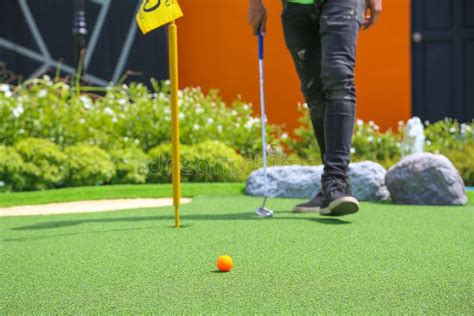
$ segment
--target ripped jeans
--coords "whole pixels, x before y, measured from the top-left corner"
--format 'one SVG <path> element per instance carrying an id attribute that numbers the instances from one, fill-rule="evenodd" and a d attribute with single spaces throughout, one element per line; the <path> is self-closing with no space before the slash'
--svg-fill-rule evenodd
<path id="1" fill-rule="evenodd" d="M 286 44 L 293 58 L 301 83 L 301 89 L 309 108 L 312 122 L 324 165 L 323 181 L 332 177 L 347 178 L 347 171 L 350 160 L 356 105 L 356 96 L 354 80 L 356 45 L 359 31 L 364 19 L 365 0 L 325 0 L 322 5 L 305 5 L 290 3 L 286 4 L 282 16 L 282 20 Z"/>

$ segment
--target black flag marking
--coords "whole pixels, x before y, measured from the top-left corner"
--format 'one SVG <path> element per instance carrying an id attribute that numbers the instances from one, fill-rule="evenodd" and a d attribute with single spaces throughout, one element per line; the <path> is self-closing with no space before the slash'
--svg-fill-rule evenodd
<path id="1" fill-rule="evenodd" d="M 159 8 L 161 4 L 161 0 L 158 0 L 156 4 L 153 6 L 149 8 L 146 7 L 150 1 L 151 0 L 146 0 L 146 1 L 143 7 L 143 11 L 149 13 L 147 12 L 151 12 Z"/>

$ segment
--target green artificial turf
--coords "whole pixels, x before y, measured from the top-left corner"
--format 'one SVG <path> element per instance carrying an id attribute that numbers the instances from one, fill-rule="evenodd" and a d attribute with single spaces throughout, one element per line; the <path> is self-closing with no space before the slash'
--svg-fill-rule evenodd
<path id="1" fill-rule="evenodd" d="M 289 211 L 297 200 L 271 199 L 268 206 L 276 212 L 273 219 L 257 219 L 253 212 L 262 199 L 236 195 L 200 195 L 182 208 L 182 229 L 173 228 L 173 211 L 172 207 L 88 214 L 0 218 L 1 270 L 0 285 L 0 314 L 110 314 L 154 313 L 167 314 L 190 313 L 208 314 L 275 313 L 354 313 L 358 314 L 425 313 L 473 314 L 474 240 L 473 203 L 463 207 L 398 206 L 385 203 L 362 203 L 361 213 L 341 218 L 324 218 L 317 215 L 296 215 Z M 224 254 L 232 255 L 236 268 L 229 273 L 216 273 L 214 264 L 217 257 Z"/>
<path id="2" fill-rule="evenodd" d="M 5 207 L 21 205 L 30 205 L 83 200 L 118 199 L 119 198 L 149 198 L 170 197 L 172 194 L 172 188 L 171 184 L 146 184 L 144 185 L 111 185 L 91 187 L 80 187 L 51 190 L 26 192 L 0 193 L 0 207 Z M 209 195 L 219 195 L 240 194 L 243 190 L 246 184 L 241 183 L 182 183 L 182 196 Z"/>

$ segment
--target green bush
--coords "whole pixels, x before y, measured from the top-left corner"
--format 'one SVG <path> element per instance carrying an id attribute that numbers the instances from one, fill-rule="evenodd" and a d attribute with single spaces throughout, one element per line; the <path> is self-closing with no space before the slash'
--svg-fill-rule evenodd
<path id="1" fill-rule="evenodd" d="M 26 138 L 15 144 L 15 149 L 22 158 L 25 164 L 24 172 L 26 179 L 25 189 L 44 189 L 56 187 L 62 185 L 67 173 L 66 156 L 57 145 L 50 141 L 45 139 L 33 138 Z"/>
<path id="2" fill-rule="evenodd" d="M 452 150 L 463 150 L 466 144 L 474 144 L 474 122 L 461 124 L 455 120 L 447 118 L 446 119 L 433 123 L 425 122 L 425 150 L 431 152 L 440 152 Z"/>
<path id="3" fill-rule="evenodd" d="M 110 156 L 115 166 L 116 171 L 115 175 L 112 179 L 111 183 L 116 184 L 136 184 L 145 183 L 148 175 L 148 165 L 150 161 L 149 157 L 139 148 L 131 147 L 133 148 L 113 149 L 109 151 Z"/>
<path id="4" fill-rule="evenodd" d="M 460 150 L 453 149 L 446 151 L 443 153 L 447 156 L 457 169 L 461 175 L 464 181 L 465 185 L 470 186 L 474 186 L 474 159 L 471 158 L 474 157 L 474 144 L 472 143 L 466 145 Z"/>
<path id="5" fill-rule="evenodd" d="M 300 124 L 300 126 L 294 130 L 295 138 L 286 138 L 285 142 L 288 147 L 290 151 L 294 153 L 300 157 L 306 159 L 317 159 L 321 164 L 320 152 L 313 130 L 308 108 L 306 104 L 298 104 L 297 107 L 300 114 L 298 121 Z"/>
<path id="6" fill-rule="evenodd" d="M 109 154 L 98 147 L 84 144 L 79 144 L 66 148 L 65 152 L 68 158 L 67 162 L 69 173 L 66 182 L 66 186 L 82 186 L 99 185 L 107 183 L 111 181 L 115 174 L 115 168 Z"/>
<path id="7" fill-rule="evenodd" d="M 353 146 L 351 150 L 353 161 L 359 161 L 368 160 L 377 161 L 385 167 L 389 167 L 395 163 L 400 159 L 400 151 L 399 149 L 402 135 L 394 133 L 390 130 L 384 133 L 380 132 L 379 128 L 373 121 L 365 122 L 358 119 L 354 127 Z M 295 131 L 296 139 L 287 139 L 286 144 L 291 151 L 304 159 L 311 159 L 311 165 L 318 160 L 320 164 L 320 151 L 315 138 L 308 110 L 305 104 L 299 104 L 298 109 L 301 114 L 299 119 L 300 125 Z"/>
<path id="8" fill-rule="evenodd" d="M 27 173 L 28 175 L 27 167 L 20 155 L 16 151 L 14 148 L 0 145 L 0 181 L 2 181 L 2 185 L 0 188 L 0 190 L 4 190 L 8 191 L 12 190 L 16 191 L 20 191 L 25 189 L 27 184 Z"/>
<path id="9" fill-rule="evenodd" d="M 56 82 L 46 78 L 29 80 L 16 88 L 4 84 L 0 90 L 0 144 L 11 145 L 21 139 L 32 137 L 50 139 L 63 148 L 80 143 L 96 145 L 104 149 L 121 148 L 137 145 L 145 152 L 158 145 L 171 141 L 171 116 L 169 94 L 169 82 L 158 83 L 153 82 L 154 89 L 150 92 L 145 85 L 138 83 L 104 88 L 101 96 L 83 93 L 88 90 L 101 90 L 98 88 L 82 87 L 78 90 L 64 82 Z M 180 104 L 181 142 L 188 145 L 198 144 L 208 139 L 217 140 L 233 148 L 242 155 L 249 156 L 258 155 L 261 149 L 260 134 L 260 119 L 255 117 L 250 105 L 240 100 L 236 100 L 228 105 L 220 98 L 216 90 L 211 90 L 206 94 L 198 88 L 185 88 L 180 93 Z M 269 125 L 269 142 L 278 143 L 282 133 L 278 126 Z"/>
<path id="10" fill-rule="evenodd" d="M 232 149 L 224 144 L 214 141 L 207 141 L 194 146 L 182 145 L 180 153 L 181 165 L 181 177 L 183 182 L 223 182 L 238 181 L 243 179 L 240 172 L 243 162 L 243 158 Z M 172 148 L 171 144 L 164 144 L 154 148 L 148 153 L 151 158 L 149 182 L 170 182 L 172 173 Z"/>

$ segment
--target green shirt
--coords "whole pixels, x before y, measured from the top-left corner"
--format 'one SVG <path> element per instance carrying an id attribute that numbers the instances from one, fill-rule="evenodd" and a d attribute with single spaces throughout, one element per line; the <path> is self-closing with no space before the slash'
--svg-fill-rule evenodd
<path id="1" fill-rule="evenodd" d="M 314 4 L 315 2 L 315 0 L 289 0 L 287 1 L 291 3 L 306 4 Z"/>

